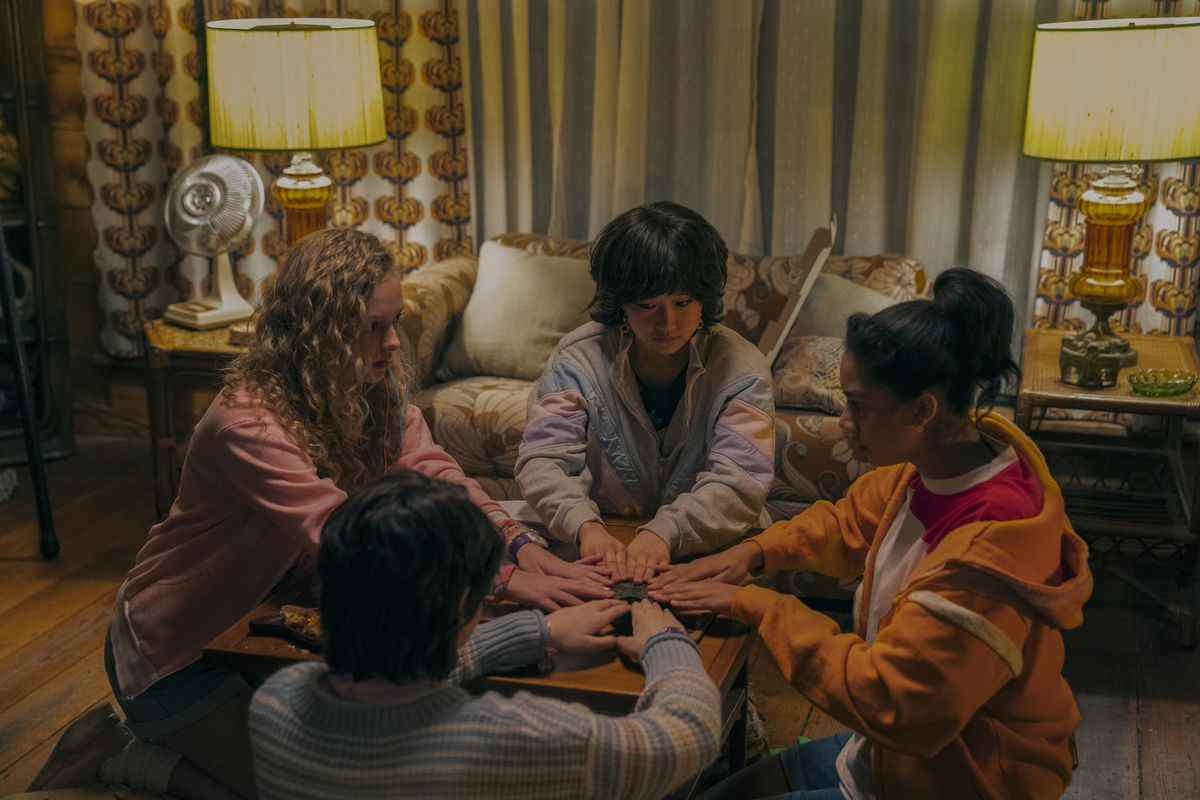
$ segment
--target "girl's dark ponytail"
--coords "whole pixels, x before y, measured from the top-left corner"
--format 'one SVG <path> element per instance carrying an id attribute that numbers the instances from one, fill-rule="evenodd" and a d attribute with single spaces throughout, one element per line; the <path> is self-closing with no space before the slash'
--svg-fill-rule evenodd
<path id="1" fill-rule="evenodd" d="M 848 320 L 846 346 L 873 382 L 885 386 L 901 399 L 908 400 L 931 388 L 943 388 L 948 406 L 961 415 L 975 408 L 991 409 L 1004 388 L 1006 377 L 1019 374 L 1010 349 L 1016 313 L 1005 289 L 995 280 L 966 268 L 952 268 L 940 274 L 933 285 L 934 300 L 914 300 L 889 307 L 871 316 L 856 313 Z"/>
<path id="2" fill-rule="evenodd" d="M 1012 357 L 1011 346 L 1015 315 L 1012 302 L 1002 285 L 981 273 L 965 268 L 952 268 L 941 273 L 935 281 L 933 289 L 934 303 L 946 316 L 955 328 L 959 371 L 953 382 L 967 387 L 965 402 L 986 409 L 993 407 L 1004 388 L 1006 378 L 1019 375 L 1019 367 Z"/>

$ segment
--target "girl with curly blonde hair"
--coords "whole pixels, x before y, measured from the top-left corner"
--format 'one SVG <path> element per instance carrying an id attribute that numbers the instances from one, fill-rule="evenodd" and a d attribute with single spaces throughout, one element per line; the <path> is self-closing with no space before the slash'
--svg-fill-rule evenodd
<path id="1" fill-rule="evenodd" d="M 289 251 L 257 314 L 254 343 L 229 368 L 223 388 L 194 430 L 181 477 L 179 494 L 165 520 L 154 526 L 120 589 L 105 649 L 106 670 L 134 741 L 100 767 L 102 777 L 188 798 L 255 796 L 245 716 L 252 691 L 243 676 L 202 662 L 201 648 L 270 596 L 314 603 L 315 559 L 324 522 L 348 497 L 388 471 L 405 468 L 461 485 L 507 543 L 527 533 L 434 441 L 419 409 L 407 402 L 405 373 L 398 361 L 396 323 L 404 307 L 402 276 L 378 238 L 355 230 L 324 230 L 304 238 Z M 502 567 L 494 589 L 520 601 L 548 609 L 612 594 L 597 566 L 564 563 L 544 552 L 535 565 L 524 552 L 520 564 Z M 113 750 L 110 738 L 92 754 L 91 769 Z M 84 769 L 88 759 L 74 752 L 72 770 Z M 66 786 L 65 774 L 41 787 Z"/>

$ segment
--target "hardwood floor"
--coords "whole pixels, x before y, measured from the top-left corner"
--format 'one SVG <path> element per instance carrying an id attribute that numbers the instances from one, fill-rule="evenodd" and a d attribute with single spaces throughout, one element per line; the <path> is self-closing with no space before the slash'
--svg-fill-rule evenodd
<path id="1" fill-rule="evenodd" d="M 111 697 L 102 666 L 101 649 L 115 592 L 154 518 L 147 444 L 144 439 L 82 438 L 77 457 L 49 465 L 51 493 L 63 553 L 57 562 L 43 563 L 37 555 L 37 527 L 28 478 L 23 472 L 16 497 L 0 505 L 0 797 L 25 790 L 65 726 L 78 715 Z M 1097 597 L 1087 606 L 1085 627 L 1068 635 L 1067 673 L 1085 717 L 1078 738 L 1081 765 L 1066 797 L 1082 800 L 1177 800 L 1200 795 L 1200 650 L 1183 652 L 1170 640 L 1161 624 L 1136 606 L 1136 598 L 1101 573 Z M 784 746 L 800 735 L 819 739 L 840 727 L 785 684 L 767 654 L 759 650 L 752 668 L 752 685 L 773 746 Z"/>

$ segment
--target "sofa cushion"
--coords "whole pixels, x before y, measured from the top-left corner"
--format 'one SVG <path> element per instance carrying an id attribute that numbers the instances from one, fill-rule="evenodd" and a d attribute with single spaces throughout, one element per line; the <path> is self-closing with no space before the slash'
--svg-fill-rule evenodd
<path id="1" fill-rule="evenodd" d="M 582 259 L 586 261 L 589 257 L 589 243 L 585 241 L 552 237 L 540 233 L 503 233 L 490 240 L 505 246 L 522 250 L 528 253 Z"/>
<path id="2" fill-rule="evenodd" d="M 882 254 L 873 256 L 831 256 L 826 263 L 823 274 L 835 275 L 875 290 L 891 298 L 895 302 L 931 297 L 931 287 L 920 262 L 909 257 L 893 254 Z"/>
<path id="3" fill-rule="evenodd" d="M 422 411 L 435 439 L 459 464 L 467 474 L 478 478 L 495 477 L 512 478 L 526 418 L 527 398 L 532 385 L 530 381 L 493 377 L 470 377 L 438 384 L 417 393 L 412 400 Z"/>
<path id="4" fill-rule="evenodd" d="M 845 396 L 840 387 L 840 364 L 845 342 L 841 337 L 807 336 L 792 334 L 786 340 L 772 369 L 776 407 L 817 411 L 832 415 L 840 415 L 845 407 Z"/>
<path id="5" fill-rule="evenodd" d="M 404 278 L 404 310 L 397 329 L 401 342 L 401 357 L 410 373 L 410 383 L 417 387 L 426 386 L 435 379 L 434 372 L 445 348 L 446 331 L 465 307 L 474 287 L 477 270 L 477 259 L 465 257 L 454 257 L 409 273 Z"/>
<path id="6" fill-rule="evenodd" d="M 781 409 L 776 414 L 776 471 L 774 483 L 768 497 L 767 508 L 774 520 L 793 515 L 817 500 L 836 500 L 843 496 L 850 484 L 872 466 L 855 458 L 840 429 L 838 418 L 817 412 L 798 412 Z"/>
<path id="7" fill-rule="evenodd" d="M 822 274 L 817 279 L 788 336 L 812 336 L 844 338 L 848 317 L 855 313 L 873 314 L 895 303 L 893 298 L 874 290 L 834 275 Z"/>
<path id="8" fill-rule="evenodd" d="M 585 260 L 537 254 L 487 241 L 481 249 L 474 291 L 450 340 L 443 362 L 446 376 L 495 376 L 531 380 L 539 377 L 551 352 L 563 336 L 588 321 L 587 308 L 596 290 Z"/>
<path id="9" fill-rule="evenodd" d="M 727 283 L 724 297 L 726 314 L 724 323 L 750 341 L 757 344 L 768 325 L 782 316 L 794 286 L 802 286 L 810 266 L 805 264 L 801 255 L 762 258 L 757 260 L 751 257 L 731 252 L 727 261 Z M 801 308 L 807 300 L 800 298 Z"/>

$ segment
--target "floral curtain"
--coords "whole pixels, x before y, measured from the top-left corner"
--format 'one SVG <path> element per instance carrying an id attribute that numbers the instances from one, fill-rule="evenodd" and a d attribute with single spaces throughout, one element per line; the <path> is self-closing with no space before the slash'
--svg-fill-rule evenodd
<path id="1" fill-rule="evenodd" d="M 88 177 L 95 191 L 93 214 L 100 241 L 94 259 L 103 277 L 99 300 L 103 312 L 102 349 L 113 357 L 135 357 L 141 352 L 141 327 L 177 299 L 203 296 L 210 267 L 205 259 L 178 252 L 161 225 L 163 195 L 173 174 L 205 154 L 206 104 L 201 38 L 203 21 L 232 18 L 296 16 L 370 17 L 378 26 L 388 141 L 374 148 L 322 153 L 320 158 L 337 185 L 329 222 L 339 227 L 359 227 L 381 236 L 403 269 L 415 269 L 438 259 L 475 250 L 469 233 L 470 205 L 457 12 L 448 0 L 78 0 L 76 38 L 83 60 L 82 88 L 86 107 L 85 125 L 89 142 Z M 256 224 L 253 239 L 234 256 L 238 285 L 247 299 L 256 300 L 282 253 L 281 209 L 269 198 L 268 208 Z M 290 153 L 264 153 L 251 157 L 268 185 L 288 164 Z"/>
<path id="2" fill-rule="evenodd" d="M 1114 326 L 1135 333 L 1170 335 L 1192 335 L 1195 331 L 1200 254 L 1200 168 L 1197 161 L 1141 164 L 1141 189 L 1148 197 L 1148 209 L 1135 231 L 1132 267 L 1142 291 L 1119 315 L 1113 317 Z M 1037 327 L 1078 330 L 1090 327 L 1093 318 L 1067 289 L 1071 275 L 1082 267 L 1085 221 L 1076 203 L 1100 170 L 1097 166 L 1074 164 L 1055 164 L 1050 171 L 1047 209 L 1039 258 L 1036 267 L 1036 291 L 1031 324 Z M 1116 18 L 1134 16 L 1173 16 L 1200 15 L 1200 0 L 1078 0 L 1072 10 L 1075 19 Z M 1195 80 L 1194 76 L 1180 76 L 1180 80 Z"/>

